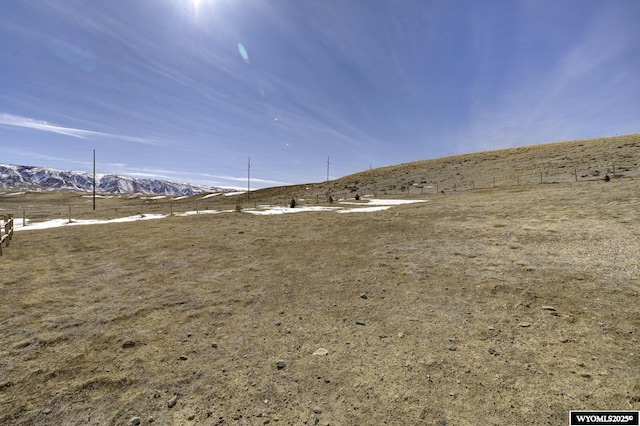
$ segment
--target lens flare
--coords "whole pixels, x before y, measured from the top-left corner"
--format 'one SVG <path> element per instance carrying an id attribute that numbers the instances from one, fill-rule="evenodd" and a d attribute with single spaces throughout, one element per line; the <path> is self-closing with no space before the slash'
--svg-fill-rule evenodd
<path id="1" fill-rule="evenodd" d="M 242 43 L 238 43 L 238 50 L 240 54 L 243 59 L 248 65 L 249 61 L 250 63 L 248 54 L 245 48 Z"/>

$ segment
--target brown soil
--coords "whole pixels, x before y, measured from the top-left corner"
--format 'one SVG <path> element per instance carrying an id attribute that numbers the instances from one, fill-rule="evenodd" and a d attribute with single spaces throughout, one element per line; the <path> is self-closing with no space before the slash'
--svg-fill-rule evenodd
<path id="1" fill-rule="evenodd" d="M 637 177 L 630 173 L 607 182 L 600 178 L 515 185 L 411 195 L 428 201 L 373 213 L 309 212 L 275 216 L 225 213 L 126 223 L 18 232 L 0 260 L 0 423 L 8 425 L 125 425 L 136 416 L 145 424 L 167 425 L 342 424 L 445 425 L 568 424 L 569 409 L 640 409 L 640 267 L 640 192 Z M 327 355 L 313 355 L 321 347 Z"/>

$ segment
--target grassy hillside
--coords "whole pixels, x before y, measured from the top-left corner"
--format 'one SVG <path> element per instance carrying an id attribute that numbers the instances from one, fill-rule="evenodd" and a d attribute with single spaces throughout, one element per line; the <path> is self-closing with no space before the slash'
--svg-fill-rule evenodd
<path id="1" fill-rule="evenodd" d="M 544 183 L 573 181 L 577 171 L 579 180 L 585 180 L 602 178 L 606 173 L 613 174 L 613 167 L 617 166 L 616 175 L 636 176 L 640 171 L 638 165 L 640 150 L 640 134 L 624 136 L 553 143 L 454 156 L 405 164 L 368 171 L 345 177 L 341 181 L 352 182 L 359 181 L 362 186 L 377 188 L 381 186 L 389 189 L 412 184 L 426 185 L 438 183 L 442 189 L 452 189 L 454 183 L 460 188 L 470 188 L 473 181 L 476 187 L 493 186 L 494 177 L 497 185 L 517 185 L 519 175 L 521 184 L 539 183 L 539 173 L 543 174 Z"/>
<path id="2" fill-rule="evenodd" d="M 535 184 L 583 181 L 603 179 L 607 173 L 611 177 L 635 177 L 640 175 L 640 134 L 553 143 L 467 154 L 419 161 L 368 170 L 330 181 L 263 189 L 251 193 L 251 200 L 285 202 L 291 195 L 314 201 L 325 200 L 329 194 L 334 198 L 351 197 L 356 194 L 395 195 L 420 195 L 432 193 L 486 188 Z"/>

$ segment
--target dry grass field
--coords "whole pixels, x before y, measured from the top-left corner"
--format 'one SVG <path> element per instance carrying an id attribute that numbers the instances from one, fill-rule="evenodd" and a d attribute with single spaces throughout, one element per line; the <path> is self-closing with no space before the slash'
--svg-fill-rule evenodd
<path id="1" fill-rule="evenodd" d="M 294 196 L 306 203 L 325 203 L 325 195 L 374 194 L 379 197 L 422 199 L 427 201 L 371 213 L 308 212 L 263 216 L 234 212 L 134 222 L 18 231 L 0 261 L 0 424 L 7 425 L 336 425 L 567 425 L 570 409 L 640 409 L 640 166 L 640 134 L 616 138 L 571 142 L 452 157 L 368 171 L 331 182 L 257 191 L 243 204 L 284 202 Z M 37 220 L 66 215 L 69 207 L 87 217 L 97 217 L 194 208 L 228 210 L 237 203 L 233 197 L 144 202 L 127 199 L 100 199 L 98 212 L 90 212 L 80 195 L 0 195 L 0 209 Z"/>

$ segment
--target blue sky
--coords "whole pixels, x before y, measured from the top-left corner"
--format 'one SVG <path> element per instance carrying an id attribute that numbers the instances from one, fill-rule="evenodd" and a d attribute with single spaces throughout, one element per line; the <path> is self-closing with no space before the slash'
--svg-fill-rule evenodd
<path id="1" fill-rule="evenodd" d="M 252 188 L 326 180 L 328 156 L 331 179 L 374 167 L 470 152 L 557 141 L 640 132 L 640 1 L 542 0 L 437 0 L 3 0 L 0 7 L 0 163 L 43 166 L 71 170 L 92 171 L 92 151 L 97 150 L 98 172 L 157 177 L 178 181 L 227 187 L 246 187 L 249 156 Z"/>

